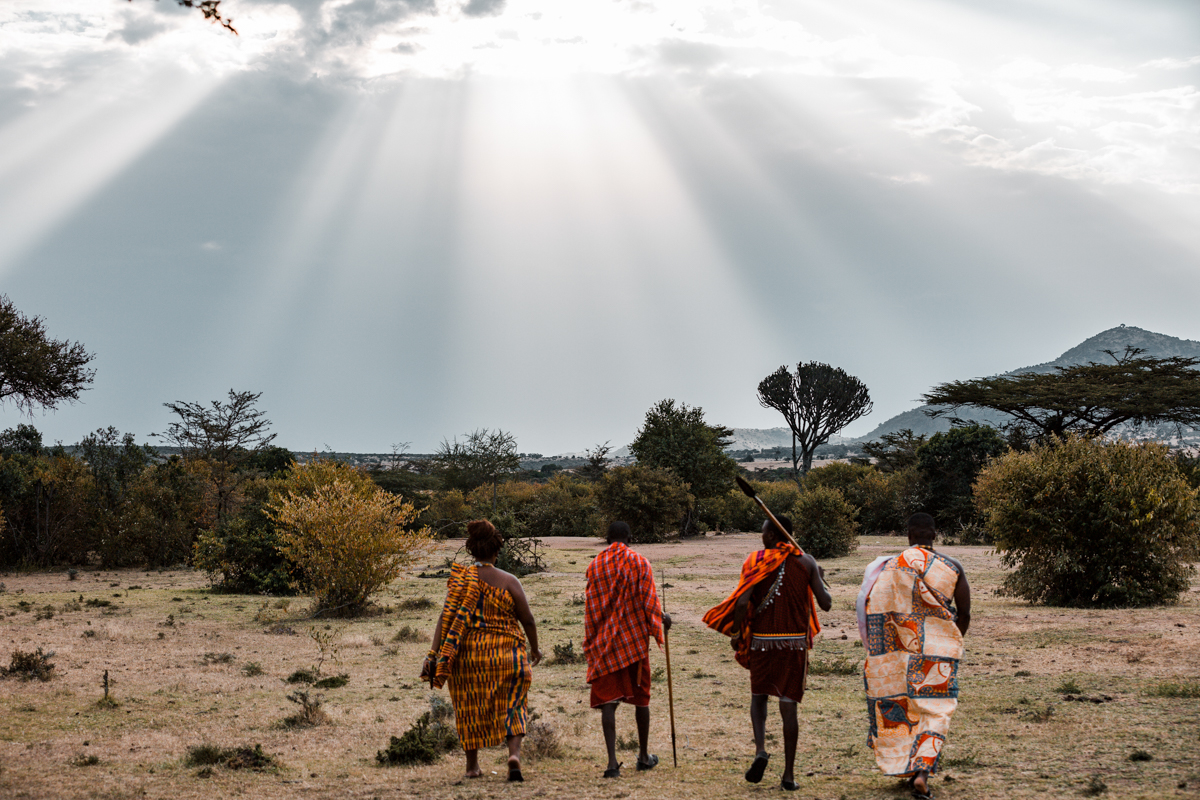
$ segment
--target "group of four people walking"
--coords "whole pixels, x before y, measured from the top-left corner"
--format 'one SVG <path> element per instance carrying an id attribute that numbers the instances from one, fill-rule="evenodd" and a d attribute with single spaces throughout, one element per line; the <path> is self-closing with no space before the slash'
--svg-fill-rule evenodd
<path id="1" fill-rule="evenodd" d="M 868 742 L 883 773 L 908 779 L 915 798 L 931 797 L 927 779 L 936 771 L 957 699 L 957 670 L 970 617 L 970 592 L 962 564 L 934 549 L 934 518 L 920 512 L 907 520 L 909 547 L 897 556 L 877 558 L 867 569 L 857 602 L 859 632 L 866 652 L 864 669 L 869 721 Z M 542 660 L 536 625 L 519 579 L 494 565 L 504 540 L 490 522 L 479 520 L 469 523 L 466 547 L 474 563 L 452 565 L 446 601 L 420 674 L 436 688 L 448 683 L 469 779 L 482 776 L 477 750 L 507 743 L 509 781 L 523 781 L 519 751 L 527 728 L 531 668 Z M 818 563 L 793 543 L 790 519 L 778 517 L 763 524 L 763 548 L 747 556 L 734 592 L 702 617 L 708 626 L 730 637 L 736 661 L 751 672 L 750 719 L 757 754 L 744 776 L 748 782 L 761 782 L 769 761 L 765 732 L 769 698 L 778 698 L 784 737 L 783 789 L 797 790 L 794 772 L 799 731 L 797 709 L 805 691 L 809 653 L 821 628 L 816 607 L 828 612 L 833 603 Z M 659 759 L 648 751 L 651 675 L 648 641 L 662 642 L 673 621 L 661 608 L 649 560 L 629 547 L 631 531 L 626 522 L 613 522 L 607 531 L 608 546 L 592 560 L 586 571 L 584 650 L 591 707 L 600 710 L 608 761 L 603 777 L 618 778 L 623 765 L 616 761 L 616 709 L 621 702 L 634 705 L 639 747 L 636 770 L 654 769 Z"/>

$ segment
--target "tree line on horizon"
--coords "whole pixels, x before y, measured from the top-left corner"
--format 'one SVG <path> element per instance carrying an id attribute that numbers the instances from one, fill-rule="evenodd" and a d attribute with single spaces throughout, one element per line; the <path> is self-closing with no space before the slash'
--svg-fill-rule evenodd
<path id="1" fill-rule="evenodd" d="M 107 567 L 191 565 L 208 572 L 215 588 L 276 594 L 314 590 L 318 546 L 297 544 L 303 514 L 320 516 L 322 536 L 344 535 L 315 499 L 353 510 L 358 540 L 457 535 L 470 518 L 489 517 L 509 540 L 505 564 L 516 573 L 539 568 L 539 537 L 599 535 L 609 519 L 629 520 L 639 542 L 758 528 L 758 509 L 734 487 L 733 477 L 746 474 L 772 509 L 792 515 L 801 545 L 821 559 L 846 555 L 862 533 L 894 533 L 916 509 L 934 512 L 950 541 L 994 544 L 1013 569 L 1005 585 L 1016 595 L 1044 603 L 1128 605 L 1164 602 L 1185 589 L 1198 551 L 1197 500 L 1200 470 L 1196 456 L 1150 443 L 1130 444 L 1104 438 L 1119 424 L 1200 425 L 1200 360 L 1149 357 L 1132 348 L 1105 364 L 942 384 L 924 396 L 938 415 L 982 407 L 1004 411 L 1013 422 L 999 429 L 952 418 L 952 430 L 925 437 L 904 430 L 863 445 L 864 457 L 812 468 L 812 455 L 835 433 L 872 409 L 867 386 L 839 368 L 813 361 L 780 368 L 759 382 L 758 401 L 782 414 L 794 436 L 790 470 L 775 476 L 749 473 L 726 453 L 732 430 L 706 420 L 702 409 L 666 398 L 650 408 L 630 447 L 636 464 L 613 466 L 608 443 L 594 447 L 580 469 L 522 471 L 514 435 L 484 428 L 444 441 L 430 460 L 394 459 L 389 468 L 355 469 L 318 457 L 302 465 L 276 443 L 257 393 L 230 391 L 224 401 L 165 403 L 175 419 L 158 438 L 176 451 L 167 457 L 110 427 L 87 435 L 72 449 L 44 445 L 36 428 L 23 423 L 0 434 L 0 566 L 98 565 Z M 24 412 L 76 401 L 94 376 L 83 345 L 49 338 L 41 319 L 25 317 L 0 294 L 0 398 Z M 1115 565 L 1132 561 L 1127 552 L 1141 552 L 1161 567 L 1152 575 Z M 1120 542 L 1126 555 L 1097 552 L 1098 542 Z"/>

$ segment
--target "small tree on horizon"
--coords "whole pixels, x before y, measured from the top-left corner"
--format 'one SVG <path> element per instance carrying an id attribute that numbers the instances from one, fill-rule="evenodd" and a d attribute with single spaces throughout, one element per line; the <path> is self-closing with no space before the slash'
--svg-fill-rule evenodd
<path id="1" fill-rule="evenodd" d="M 227 402 L 216 400 L 206 404 L 181 401 L 163 404 L 180 418 L 170 424 L 164 434 L 150 434 L 179 448 L 184 460 L 190 462 L 200 460 L 207 462 L 211 470 L 210 478 L 215 494 L 215 509 L 218 522 L 224 520 L 233 510 L 236 489 L 246 476 L 245 467 L 274 440 L 275 434 L 266 433 L 271 424 L 264 412 L 254 407 L 262 393 L 238 392 L 230 389 Z"/>
<path id="2" fill-rule="evenodd" d="M 803 477 L 811 468 L 814 451 L 834 434 L 855 420 L 869 413 L 874 408 L 866 384 L 843 370 L 820 362 L 798 363 L 794 375 L 784 365 L 762 380 L 757 388 L 760 405 L 780 411 L 792 433 L 792 465 L 793 477 L 800 486 Z"/>
<path id="3" fill-rule="evenodd" d="M 448 487 L 468 491 L 487 483 L 491 483 L 493 499 L 493 514 L 496 509 L 497 496 L 496 487 L 501 477 L 515 472 L 521 467 L 515 436 L 498 428 L 494 432 L 484 428 L 468 433 L 461 443 L 457 437 L 450 441 L 443 439 L 434 457 L 437 471 Z"/>

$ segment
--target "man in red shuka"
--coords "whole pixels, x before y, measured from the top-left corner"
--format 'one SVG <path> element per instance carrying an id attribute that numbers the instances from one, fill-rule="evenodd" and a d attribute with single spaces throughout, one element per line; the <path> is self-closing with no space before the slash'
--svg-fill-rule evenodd
<path id="1" fill-rule="evenodd" d="M 601 709 L 603 730 L 608 756 L 604 778 L 619 778 L 621 765 L 616 761 L 616 708 L 621 701 L 634 705 L 639 741 L 638 771 L 653 769 L 659 758 L 647 751 L 650 718 L 649 711 L 651 676 L 648 654 L 650 636 L 662 645 L 664 633 L 671 628 L 671 618 L 661 610 L 649 561 L 628 547 L 631 531 L 626 522 L 613 522 L 608 529 L 607 539 L 609 546 L 595 557 L 586 571 L 587 580 L 583 650 L 588 662 L 587 681 L 591 685 L 590 706 Z"/>
<path id="2" fill-rule="evenodd" d="M 770 755 L 765 751 L 765 727 L 769 697 L 777 697 L 783 725 L 785 765 L 780 787 L 790 791 L 799 790 L 793 773 L 798 739 L 797 707 L 803 698 L 807 668 L 807 655 L 820 628 L 815 606 L 829 612 L 832 602 L 816 560 L 789 542 L 786 536 L 768 519 L 761 530 L 764 549 L 751 554 L 744 562 L 737 589 L 723 602 L 706 613 L 703 622 L 730 637 L 737 662 L 750 671 L 751 685 L 750 714 L 757 755 L 744 777 L 751 783 L 761 782 Z M 788 518 L 780 515 L 776 518 L 789 535 L 793 525 Z"/>

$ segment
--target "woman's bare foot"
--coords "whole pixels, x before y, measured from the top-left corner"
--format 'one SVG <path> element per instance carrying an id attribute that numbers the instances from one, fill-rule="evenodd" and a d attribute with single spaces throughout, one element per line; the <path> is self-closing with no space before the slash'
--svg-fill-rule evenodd
<path id="1" fill-rule="evenodd" d="M 465 773 L 464 777 L 468 779 L 473 779 L 482 777 L 483 773 L 479 767 L 473 770 L 469 770 Z"/>

